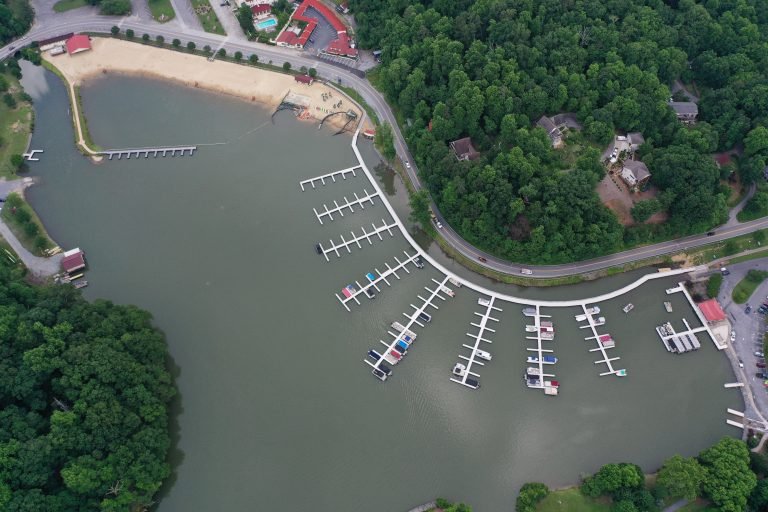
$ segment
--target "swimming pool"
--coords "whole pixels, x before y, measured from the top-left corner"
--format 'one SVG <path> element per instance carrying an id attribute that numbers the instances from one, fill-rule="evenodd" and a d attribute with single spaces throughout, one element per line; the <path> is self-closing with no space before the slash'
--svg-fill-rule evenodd
<path id="1" fill-rule="evenodd" d="M 256 25 L 258 30 L 264 30 L 272 27 L 276 25 L 277 25 L 277 21 L 274 17 L 269 19 L 265 20 L 258 23 Z"/>

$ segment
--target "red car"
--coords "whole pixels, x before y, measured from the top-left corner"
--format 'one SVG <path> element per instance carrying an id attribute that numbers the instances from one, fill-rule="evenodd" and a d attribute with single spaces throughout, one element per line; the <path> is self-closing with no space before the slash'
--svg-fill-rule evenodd
<path id="1" fill-rule="evenodd" d="M 762 362 L 759 362 L 755 365 L 759 368 L 766 368 L 766 363 Z"/>

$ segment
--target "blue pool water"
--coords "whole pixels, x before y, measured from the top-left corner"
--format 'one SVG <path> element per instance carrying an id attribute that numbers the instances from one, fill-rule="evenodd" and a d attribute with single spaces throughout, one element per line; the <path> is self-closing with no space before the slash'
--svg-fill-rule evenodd
<path id="1" fill-rule="evenodd" d="M 274 26 L 277 25 L 277 20 L 273 18 L 272 18 L 265 20 L 258 23 L 256 25 L 259 30 L 263 30 Z"/>

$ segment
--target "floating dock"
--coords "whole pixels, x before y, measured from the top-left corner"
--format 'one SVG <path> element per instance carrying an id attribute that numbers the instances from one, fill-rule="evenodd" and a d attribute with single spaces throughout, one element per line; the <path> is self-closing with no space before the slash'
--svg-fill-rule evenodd
<path id="1" fill-rule="evenodd" d="M 377 227 L 374 222 L 372 225 L 373 231 L 369 232 L 363 227 L 361 228 L 362 234 L 356 236 L 354 232 L 350 232 L 352 236 L 352 240 L 347 240 L 340 234 L 341 242 L 337 244 L 329 239 L 330 248 L 323 247 L 322 243 L 318 244 L 322 255 L 325 257 L 326 261 L 330 261 L 328 254 L 333 252 L 338 257 L 342 257 L 338 249 L 346 249 L 347 253 L 351 253 L 350 246 L 356 244 L 359 249 L 363 249 L 360 241 L 368 240 L 369 245 L 373 245 L 372 237 L 378 237 L 380 241 L 383 240 L 381 234 L 387 232 L 391 237 L 395 237 L 391 229 L 397 228 L 397 223 L 388 224 L 382 218 L 382 225 Z"/>
<path id="2" fill-rule="evenodd" d="M 326 183 L 326 180 L 331 180 L 334 184 L 336 181 L 336 177 L 340 177 L 345 180 L 348 173 L 355 177 L 357 176 L 355 171 L 361 169 L 360 165 L 336 171 L 316 177 L 303 180 L 300 183 L 301 190 L 305 192 L 305 185 L 311 185 L 314 190 L 316 187 L 314 182 L 320 182 L 324 187 Z"/>
<path id="3" fill-rule="evenodd" d="M 499 320 L 491 316 L 492 311 L 502 312 L 500 308 L 494 306 L 495 297 L 490 297 L 487 301 L 484 313 L 474 312 L 474 315 L 481 317 L 479 323 L 471 322 L 471 325 L 478 329 L 477 334 L 466 333 L 466 335 L 474 340 L 474 345 L 461 344 L 463 347 L 469 349 L 470 353 L 469 357 L 462 355 L 458 357 L 466 362 L 466 367 L 461 376 L 454 374 L 450 380 L 454 382 L 476 390 L 479 386 L 479 380 L 480 375 L 471 370 L 474 365 L 484 366 L 485 363 L 478 360 L 478 355 L 481 354 L 487 358 L 484 351 L 478 350 L 481 342 L 492 344 L 491 340 L 484 337 L 486 331 L 495 333 L 494 329 L 488 327 L 488 321 L 499 322 Z M 471 377 L 477 377 L 473 380 Z"/>
<path id="4" fill-rule="evenodd" d="M 666 290 L 667 295 L 679 292 L 682 292 L 688 301 L 691 307 L 699 319 L 703 327 L 702 330 L 706 331 L 712 341 L 718 350 L 723 350 L 728 346 L 721 343 L 717 340 L 709 327 L 705 317 L 701 311 L 696 305 L 683 283 L 678 283 L 678 286 Z"/>
<path id="5" fill-rule="evenodd" d="M 365 209 L 364 203 L 369 201 L 371 205 L 375 205 L 373 198 L 378 196 L 379 192 L 368 193 L 366 189 L 363 189 L 363 198 L 360 197 L 354 192 L 355 201 L 349 201 L 345 196 L 343 199 L 344 203 L 340 205 L 337 201 L 334 200 L 334 207 L 329 209 L 327 205 L 323 205 L 325 211 L 318 212 L 316 208 L 313 208 L 315 214 L 320 224 L 323 224 L 323 217 L 327 217 L 334 221 L 333 214 L 338 213 L 342 218 L 344 215 L 343 210 L 348 208 L 351 213 L 355 212 L 353 206 L 358 206 L 362 209 Z"/>
<path id="6" fill-rule="evenodd" d="M 585 340 L 595 340 L 597 347 L 589 350 L 592 352 L 601 351 L 602 359 L 594 362 L 594 364 L 606 364 L 607 371 L 600 373 L 600 377 L 608 375 L 626 376 L 626 369 L 614 369 L 612 362 L 621 359 L 618 357 L 612 358 L 608 357 L 607 350 L 611 348 L 615 347 L 615 343 L 611 337 L 609 343 L 600 339 L 605 336 L 598 334 L 593 316 L 594 314 L 598 314 L 600 311 L 599 307 L 587 308 L 586 304 L 582 304 L 583 314 L 576 315 L 577 321 L 582 321 L 587 320 L 588 326 L 592 331 L 593 335 L 585 338 Z"/>
<path id="7" fill-rule="evenodd" d="M 529 364 L 534 364 L 536 369 L 534 374 L 537 378 L 532 381 L 528 375 L 525 376 L 527 387 L 534 389 L 542 389 L 548 395 L 557 395 L 557 389 L 556 381 L 547 381 L 544 379 L 555 377 L 555 374 L 550 374 L 545 372 L 545 365 L 554 364 L 545 360 L 545 354 L 551 354 L 553 350 L 543 348 L 542 342 L 543 340 L 543 333 L 541 328 L 542 318 L 550 318 L 550 316 L 541 314 L 541 307 L 537 305 L 532 308 L 528 307 L 523 310 L 523 315 L 534 318 L 534 324 L 536 336 L 527 336 L 526 339 L 533 340 L 537 342 L 536 348 L 528 348 L 525 350 L 536 353 L 536 362 L 529 361 Z M 531 383 L 537 381 L 539 383 Z"/>
<path id="8" fill-rule="evenodd" d="M 137 148 L 107 150 L 95 153 L 98 155 L 105 156 L 111 161 L 116 156 L 118 160 L 125 156 L 129 160 L 133 155 L 137 158 L 143 156 L 147 159 L 150 155 L 154 157 L 163 156 L 161 157 L 169 156 L 173 157 L 187 155 L 192 156 L 198 146 L 169 146 L 171 147 Z"/>
<path id="9" fill-rule="evenodd" d="M 353 300 L 360 306 L 360 302 L 357 298 L 361 293 L 364 294 L 366 289 L 371 287 L 375 288 L 378 293 L 382 290 L 377 286 L 381 281 L 385 282 L 388 286 L 391 286 L 387 278 L 393 276 L 399 280 L 400 278 L 396 271 L 402 270 L 410 274 L 407 266 L 410 262 L 415 264 L 415 260 L 420 257 L 418 253 L 411 255 L 404 251 L 406 258 L 402 263 L 396 256 L 395 258 L 397 265 L 393 268 L 387 264 L 387 270 L 382 273 L 378 269 L 374 269 L 378 276 L 372 273 L 368 273 L 366 277 L 369 282 L 364 286 L 355 281 L 357 285 L 357 290 L 344 298 L 336 294 L 337 298 L 348 311 L 351 311 L 347 303 Z"/>
<path id="10" fill-rule="evenodd" d="M 701 327 L 692 329 L 684 317 L 683 322 L 687 330 L 677 333 L 669 321 L 664 324 L 656 327 L 656 331 L 665 347 L 669 352 L 678 354 L 698 350 L 701 346 L 695 333 L 706 331 L 707 327 Z"/>

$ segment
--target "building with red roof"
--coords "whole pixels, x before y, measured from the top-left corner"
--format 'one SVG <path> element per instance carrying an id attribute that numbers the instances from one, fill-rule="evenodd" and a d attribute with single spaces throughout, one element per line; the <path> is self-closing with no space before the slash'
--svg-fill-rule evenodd
<path id="1" fill-rule="evenodd" d="M 70 274 L 86 267 L 84 252 L 78 248 L 64 252 L 61 262 L 62 270 Z"/>
<path id="2" fill-rule="evenodd" d="M 256 18 L 263 17 L 271 14 L 272 8 L 271 4 L 265 3 L 258 3 L 251 6 L 252 15 Z"/>
<path id="3" fill-rule="evenodd" d="M 699 303 L 698 306 L 708 323 L 717 323 L 726 319 L 726 315 L 722 308 L 715 298 Z"/>
<path id="4" fill-rule="evenodd" d="M 92 49 L 91 44 L 89 36 L 83 34 L 79 34 L 71 37 L 66 41 L 66 46 L 67 52 L 71 55 Z"/>
<path id="5" fill-rule="evenodd" d="M 311 76 L 307 75 L 295 75 L 294 77 L 296 82 L 303 83 L 303 84 L 312 85 L 312 84 L 314 80 Z"/>
<path id="6" fill-rule="evenodd" d="M 326 53 L 351 58 L 357 58 L 358 50 L 354 48 L 354 43 L 347 33 L 346 27 L 331 9 L 318 0 L 305 0 L 294 13 L 286 26 L 276 39 L 277 45 L 293 47 L 303 49 L 317 26 L 317 21 L 306 14 L 307 9 L 312 8 L 336 30 L 338 38 L 331 42 L 325 50 Z M 292 20 L 306 24 L 303 29 L 297 26 L 292 26 Z"/>

